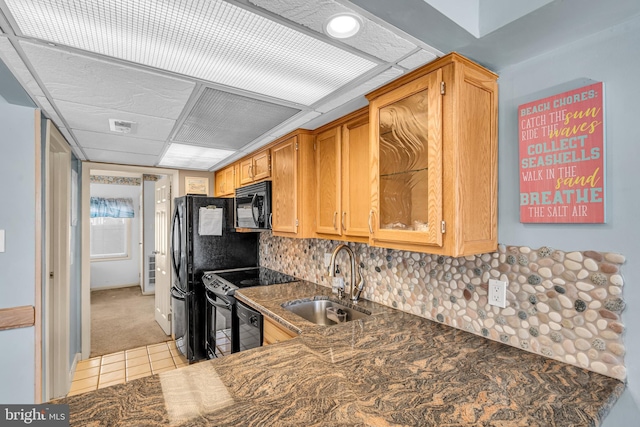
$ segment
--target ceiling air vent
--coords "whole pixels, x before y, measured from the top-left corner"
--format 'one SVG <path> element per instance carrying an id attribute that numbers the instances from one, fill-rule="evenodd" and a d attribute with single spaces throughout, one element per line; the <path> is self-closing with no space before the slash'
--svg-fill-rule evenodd
<path id="1" fill-rule="evenodd" d="M 127 134 L 134 133 L 137 123 L 129 121 L 114 119 L 109 119 L 110 129 L 113 132 Z"/>

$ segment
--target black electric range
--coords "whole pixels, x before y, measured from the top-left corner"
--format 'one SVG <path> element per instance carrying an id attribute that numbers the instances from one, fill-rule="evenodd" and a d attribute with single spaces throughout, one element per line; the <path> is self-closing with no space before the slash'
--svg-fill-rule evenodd
<path id="1" fill-rule="evenodd" d="M 209 358 L 217 357 L 256 347 L 262 345 L 262 314 L 250 307 L 236 300 L 234 296 L 236 290 L 247 287 L 264 286 L 299 281 L 295 277 L 263 267 L 253 267 L 229 270 L 209 271 L 204 273 L 202 278 L 206 291 L 207 308 L 206 315 L 205 347 Z"/>

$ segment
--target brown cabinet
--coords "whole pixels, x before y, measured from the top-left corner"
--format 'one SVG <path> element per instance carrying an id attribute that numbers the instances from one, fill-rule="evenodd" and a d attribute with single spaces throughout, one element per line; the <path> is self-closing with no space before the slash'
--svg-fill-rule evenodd
<path id="1" fill-rule="evenodd" d="M 264 315 L 263 328 L 263 345 L 268 345 L 273 344 L 291 339 L 298 335 L 294 332 L 287 329 L 283 326 L 279 324 L 274 320 Z"/>
<path id="2" fill-rule="evenodd" d="M 369 219 L 370 245 L 415 251 L 457 256 L 496 251 L 497 244 L 497 75 L 459 55 L 453 53 L 422 67 L 367 95 L 370 102 L 370 170 L 371 194 Z"/>
<path id="3" fill-rule="evenodd" d="M 314 178 L 312 174 L 313 168 L 313 135 L 307 131 L 299 130 L 287 136 L 271 147 L 272 165 L 272 230 L 274 235 L 305 238 L 312 236 L 312 220 L 313 216 L 311 208 Z"/>
<path id="4" fill-rule="evenodd" d="M 238 168 L 238 164 L 234 164 L 226 167 L 222 169 L 215 172 L 214 177 L 214 186 L 215 184 L 214 195 L 216 197 L 233 197 L 237 186 L 236 183 L 236 172 Z"/>
<path id="5" fill-rule="evenodd" d="M 316 136 L 315 151 L 317 207 L 316 212 L 316 232 L 326 234 L 341 236 L 340 218 L 341 214 L 341 128 L 338 126 L 320 133 Z"/>
<path id="6" fill-rule="evenodd" d="M 239 185 L 244 185 L 269 178 L 271 175 L 271 158 L 270 149 L 265 149 L 254 154 L 250 157 L 241 161 L 239 164 Z"/>
<path id="7" fill-rule="evenodd" d="M 367 241 L 369 234 L 367 226 L 370 199 L 369 190 L 369 142 L 368 115 L 366 109 L 354 113 L 320 130 L 316 137 L 315 148 L 316 192 L 316 231 L 319 237 L 323 237 L 354 241 Z"/>

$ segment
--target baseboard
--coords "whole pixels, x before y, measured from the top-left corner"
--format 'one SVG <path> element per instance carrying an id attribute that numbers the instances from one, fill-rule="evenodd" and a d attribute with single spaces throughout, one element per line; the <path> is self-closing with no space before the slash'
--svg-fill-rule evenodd
<path id="1" fill-rule="evenodd" d="M 134 283 L 130 284 L 126 284 L 110 286 L 91 288 L 90 290 L 91 292 L 96 291 L 103 290 L 107 290 L 114 289 L 131 287 L 135 286 L 140 287 L 140 283 Z"/>

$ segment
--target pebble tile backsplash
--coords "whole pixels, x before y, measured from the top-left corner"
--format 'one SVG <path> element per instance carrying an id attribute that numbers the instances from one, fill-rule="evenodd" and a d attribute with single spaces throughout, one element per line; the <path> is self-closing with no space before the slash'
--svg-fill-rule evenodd
<path id="1" fill-rule="evenodd" d="M 623 281 L 620 269 L 626 258 L 620 254 L 592 251 L 566 252 L 548 247 L 533 249 L 528 247 L 500 245 L 497 252 L 457 258 L 372 247 L 365 244 L 349 243 L 365 280 L 364 298 L 525 350 L 622 380 L 626 378 L 621 312 L 626 308 L 622 293 Z M 276 237 L 264 231 L 260 239 L 260 264 L 330 288 L 330 283 L 324 263 L 324 254 L 329 253 L 341 242 L 315 239 L 295 239 Z M 507 281 L 507 306 L 502 309 L 488 304 L 488 282 L 490 278 Z M 348 268 L 348 259 L 344 251 L 338 257 L 339 268 Z"/>

